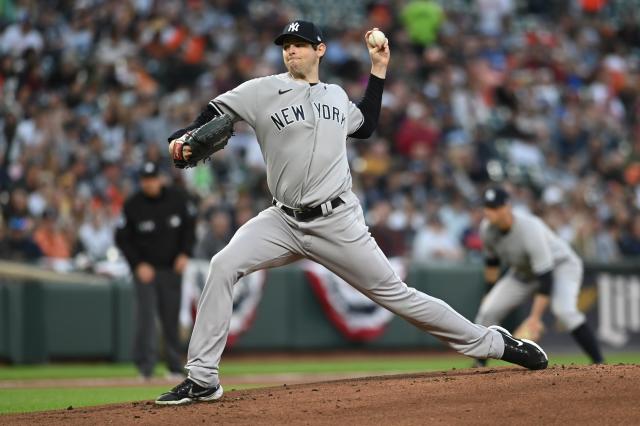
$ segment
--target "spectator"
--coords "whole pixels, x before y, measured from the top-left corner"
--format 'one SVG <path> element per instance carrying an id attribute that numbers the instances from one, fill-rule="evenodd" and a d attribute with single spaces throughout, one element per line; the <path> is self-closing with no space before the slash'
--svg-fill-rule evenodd
<path id="1" fill-rule="evenodd" d="M 202 236 L 197 242 L 194 251 L 194 258 L 210 260 L 223 248 L 227 245 L 234 233 L 231 224 L 231 216 L 225 209 L 216 209 L 208 214 L 208 227 Z"/>
<path id="2" fill-rule="evenodd" d="M 468 226 L 463 230 L 461 238 L 461 243 L 467 254 L 470 261 L 482 261 L 482 252 L 483 246 L 480 234 L 480 226 L 483 216 L 482 210 L 479 208 L 473 208 L 471 211 L 471 217 Z"/>
<path id="3" fill-rule="evenodd" d="M 72 242 L 67 234 L 64 233 L 58 221 L 58 213 L 52 209 L 48 209 L 43 213 L 41 222 L 36 228 L 34 232 L 34 240 L 42 252 L 44 256 L 54 259 L 70 259 L 72 255 Z"/>
<path id="4" fill-rule="evenodd" d="M 25 219 L 29 228 L 33 228 L 33 222 L 31 219 L 30 212 L 28 209 L 28 193 L 24 188 L 16 187 L 9 193 L 9 201 L 3 210 L 4 210 L 3 214 L 7 221 L 13 218 L 18 218 Z"/>
<path id="5" fill-rule="evenodd" d="M 29 234 L 28 229 L 28 224 L 27 219 L 15 217 L 9 220 L 6 232 L 7 235 L 3 235 L 5 232 L 2 226 L 0 226 L 0 259 L 27 262 L 32 262 L 37 260 L 42 256 L 42 252 L 38 246 L 33 240 Z"/>
<path id="6" fill-rule="evenodd" d="M 43 49 L 44 44 L 42 36 L 33 26 L 32 18 L 25 13 L 20 21 L 7 27 L 0 37 L 0 52 L 17 57 L 21 57 L 26 50 L 31 49 L 37 54 Z"/>
<path id="7" fill-rule="evenodd" d="M 478 28 L 481 33 L 490 36 L 500 36 L 503 32 L 505 25 L 505 21 L 514 11 L 514 4 L 513 0 L 476 0 L 474 3 L 479 17 Z"/>
<path id="8" fill-rule="evenodd" d="M 628 231 L 621 236 L 619 243 L 621 253 L 628 256 L 640 256 L 640 216 L 636 215 L 632 220 Z"/>
<path id="9" fill-rule="evenodd" d="M 385 200 L 381 200 L 375 204 L 371 210 L 372 215 L 371 220 L 372 223 L 369 230 L 371 235 L 376 241 L 381 250 L 388 258 L 403 257 L 407 252 L 406 247 L 405 234 L 402 230 L 394 229 L 389 226 L 389 222 L 390 216 L 393 210 L 391 204 Z"/>
<path id="10" fill-rule="evenodd" d="M 607 220 L 604 224 L 600 225 L 599 229 L 595 237 L 596 250 L 595 259 L 604 262 L 613 262 L 620 259 L 621 255 L 620 250 L 616 242 L 617 241 L 619 232 L 615 221 L 611 220 Z"/>
<path id="11" fill-rule="evenodd" d="M 107 37 L 102 37 L 97 44 L 96 54 L 98 63 L 104 65 L 109 65 L 114 66 L 126 58 L 136 54 L 136 47 L 126 37 L 125 39 L 116 26 L 113 26 Z"/>
<path id="12" fill-rule="evenodd" d="M 407 157 L 413 156 L 420 147 L 424 148 L 429 153 L 435 151 L 439 137 L 439 133 L 437 128 L 430 119 L 428 109 L 422 102 L 414 101 L 407 108 L 407 116 L 400 126 L 396 135 L 396 150 Z"/>
<path id="13" fill-rule="evenodd" d="M 445 16 L 441 7 L 437 2 L 430 0 L 412 0 L 401 10 L 401 20 L 409 36 L 409 38 L 416 48 L 419 53 L 423 48 L 435 42 L 441 25 L 444 20 Z"/>
<path id="14" fill-rule="evenodd" d="M 441 261 L 458 261 L 462 259 L 462 252 L 460 244 L 453 236 L 449 234 L 441 221 L 435 214 L 429 217 L 425 227 L 417 232 L 413 246 L 413 261 L 420 263 L 429 263 Z"/>
<path id="15" fill-rule="evenodd" d="M 456 239 L 460 240 L 464 231 L 471 224 L 471 217 L 469 205 L 466 205 L 462 196 L 457 193 L 452 197 L 452 201 L 444 205 L 439 211 L 439 215 L 446 229 L 448 234 L 452 236 Z"/>
<path id="16" fill-rule="evenodd" d="M 107 257 L 107 253 L 109 249 L 115 246 L 114 237 L 114 224 L 110 222 L 106 209 L 102 206 L 98 206 L 90 209 L 87 215 L 87 219 L 80 227 L 78 233 L 79 239 L 85 252 L 94 262 L 103 260 Z"/>

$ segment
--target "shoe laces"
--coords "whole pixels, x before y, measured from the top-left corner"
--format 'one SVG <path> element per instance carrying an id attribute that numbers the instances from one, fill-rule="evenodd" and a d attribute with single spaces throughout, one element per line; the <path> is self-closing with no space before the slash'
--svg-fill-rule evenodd
<path id="1" fill-rule="evenodd" d="M 533 347 L 526 342 L 508 335 L 503 334 L 505 345 L 508 346 L 511 351 L 526 357 L 528 357 L 537 353 L 537 351 L 533 350 Z M 519 341 L 521 344 L 519 345 Z"/>
<path id="2" fill-rule="evenodd" d="M 508 345 L 514 349 L 520 352 L 528 352 L 527 343 L 523 341 L 507 335 L 504 335 L 505 338 L 508 339 Z M 517 343 L 521 342 L 521 344 Z"/>
<path id="3" fill-rule="evenodd" d="M 184 381 L 177 385 L 172 389 L 172 392 L 178 394 L 188 392 L 191 387 L 193 386 L 193 381 L 192 383 L 189 379 L 185 379 Z"/>

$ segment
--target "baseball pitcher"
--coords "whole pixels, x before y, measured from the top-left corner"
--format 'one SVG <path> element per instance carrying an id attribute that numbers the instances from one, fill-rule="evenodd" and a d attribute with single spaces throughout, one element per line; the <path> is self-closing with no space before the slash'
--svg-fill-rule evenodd
<path id="1" fill-rule="evenodd" d="M 545 369 L 549 360 L 536 343 L 515 340 L 504 329 L 473 324 L 442 301 L 407 286 L 397 275 L 368 231 L 358 199 L 351 189 L 352 182 L 346 152 L 347 138 L 368 138 L 376 128 L 390 53 L 388 41 L 377 29 L 366 33 L 365 38 L 372 64 L 371 73 L 363 99 L 356 104 L 350 101 L 342 87 L 319 80 L 319 63 L 327 48 L 323 34 L 313 23 L 299 20 L 287 25 L 274 42 L 281 47 L 286 73 L 253 79 L 213 99 L 190 126 L 175 133 L 170 137 L 169 149 L 178 167 L 189 167 L 210 153 L 199 147 L 209 138 L 208 134 L 227 135 L 228 131 L 210 131 L 213 127 L 225 125 L 218 117 L 230 117 L 232 122 L 243 120 L 254 128 L 266 163 L 268 187 L 273 197 L 273 205 L 242 226 L 225 248 L 213 257 L 189 345 L 186 380 L 157 399 L 158 404 L 178 404 L 219 399 L 223 394 L 218 375 L 218 367 L 227 337 L 232 310 L 232 289 L 238 279 L 256 270 L 280 266 L 304 258 L 312 260 L 324 266 L 379 304 L 446 343 L 459 352 L 475 358 L 498 358 L 533 369 Z M 210 139 L 218 146 L 224 146 L 224 137 L 214 136 Z M 193 158 L 194 146 L 199 154 Z"/>

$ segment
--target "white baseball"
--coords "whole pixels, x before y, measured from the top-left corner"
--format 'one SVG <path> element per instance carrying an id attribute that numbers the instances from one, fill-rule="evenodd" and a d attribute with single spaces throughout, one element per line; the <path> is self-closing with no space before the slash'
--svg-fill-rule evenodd
<path id="1" fill-rule="evenodd" d="M 372 30 L 368 38 L 368 43 L 373 47 L 382 47 L 386 41 L 387 40 L 385 35 L 382 31 L 378 30 Z"/>

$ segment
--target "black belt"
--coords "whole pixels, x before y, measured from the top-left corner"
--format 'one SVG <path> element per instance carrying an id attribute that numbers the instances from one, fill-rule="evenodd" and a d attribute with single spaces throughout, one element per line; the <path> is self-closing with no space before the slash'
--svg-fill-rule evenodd
<path id="1" fill-rule="evenodd" d="M 325 203 L 312 208 L 293 209 L 283 205 L 280 205 L 279 208 L 283 210 L 286 214 L 294 218 L 299 221 L 310 221 L 315 219 L 324 215 L 322 207 Z M 345 202 L 339 197 L 338 197 L 330 201 L 330 203 L 333 210 Z M 272 203 L 275 207 L 279 204 L 274 198 Z"/>

